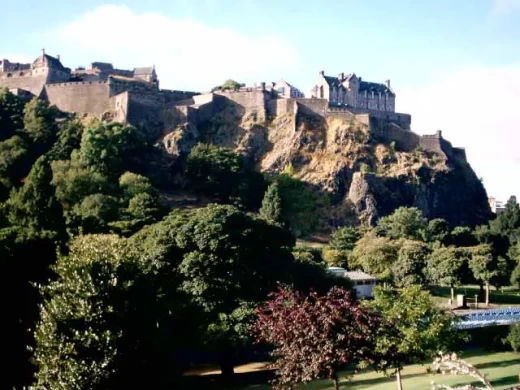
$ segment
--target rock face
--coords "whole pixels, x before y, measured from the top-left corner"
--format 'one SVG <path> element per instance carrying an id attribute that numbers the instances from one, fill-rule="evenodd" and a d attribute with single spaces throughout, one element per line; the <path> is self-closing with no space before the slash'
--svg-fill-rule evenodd
<path id="1" fill-rule="evenodd" d="M 290 166 L 295 175 L 330 200 L 330 213 L 347 213 L 354 211 L 361 223 L 372 225 L 381 217 L 390 213 L 399 206 L 414 206 L 420 208 L 428 218 L 444 218 L 452 225 L 476 225 L 484 222 L 491 216 L 485 190 L 466 160 L 464 154 L 444 140 L 445 148 L 437 153 L 419 148 L 404 150 L 399 144 L 388 139 L 382 140 L 366 121 L 330 116 L 326 117 L 297 114 L 284 114 L 265 119 L 235 105 L 224 105 L 210 119 L 196 125 L 181 126 L 162 138 L 167 152 L 175 156 L 184 154 L 197 142 L 211 143 L 231 148 L 243 154 L 248 162 L 266 174 L 277 174 Z M 331 218 L 330 225 L 346 223 L 340 219 Z"/>

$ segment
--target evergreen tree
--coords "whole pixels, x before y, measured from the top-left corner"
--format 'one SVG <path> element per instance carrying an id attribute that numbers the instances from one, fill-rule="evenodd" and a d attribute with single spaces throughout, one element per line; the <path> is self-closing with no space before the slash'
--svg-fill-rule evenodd
<path id="1" fill-rule="evenodd" d="M 17 130 L 23 128 L 23 111 L 24 105 L 22 100 L 17 96 L 11 93 L 5 88 L 0 88 L 0 142 L 13 136 Z"/>
<path id="2" fill-rule="evenodd" d="M 262 201 L 262 206 L 260 209 L 260 214 L 263 219 L 269 222 L 274 223 L 282 223 L 282 211 L 281 198 L 279 192 L 278 184 L 275 182 L 269 186 L 266 192 Z"/>

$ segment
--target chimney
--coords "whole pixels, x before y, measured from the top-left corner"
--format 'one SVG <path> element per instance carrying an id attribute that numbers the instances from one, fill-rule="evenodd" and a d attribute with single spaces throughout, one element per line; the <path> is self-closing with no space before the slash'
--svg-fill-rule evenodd
<path id="1" fill-rule="evenodd" d="M 265 82 L 261 82 L 260 84 L 261 86 L 261 90 L 264 91 L 265 91 L 266 83 Z"/>
<path id="2" fill-rule="evenodd" d="M 60 54 L 56 54 L 58 55 L 56 57 L 59 62 L 60 60 Z"/>
<path id="3" fill-rule="evenodd" d="M 387 88 L 390 88 L 391 87 L 390 82 L 390 80 L 385 80 L 385 84 Z"/>
<path id="4" fill-rule="evenodd" d="M 318 73 L 322 76 L 324 76 L 324 71 L 322 70 Z"/>
<path id="5" fill-rule="evenodd" d="M 436 132 L 436 136 L 439 138 L 442 138 L 442 130 L 437 130 Z"/>
<path id="6" fill-rule="evenodd" d="M 41 54 L 42 56 L 45 55 L 45 50 L 43 47 L 41 50 Z"/>
<path id="7" fill-rule="evenodd" d="M 338 79 L 342 81 L 344 78 L 344 73 L 343 72 L 338 75 Z"/>

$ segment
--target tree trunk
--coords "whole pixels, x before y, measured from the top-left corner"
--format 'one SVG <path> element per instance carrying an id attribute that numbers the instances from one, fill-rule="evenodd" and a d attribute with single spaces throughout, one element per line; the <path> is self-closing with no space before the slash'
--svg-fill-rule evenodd
<path id="1" fill-rule="evenodd" d="M 455 300 L 455 290 L 453 286 L 451 286 L 451 297 L 453 303 Z"/>
<path id="2" fill-rule="evenodd" d="M 401 372 L 401 368 L 398 368 L 396 375 L 397 384 L 397 388 L 398 390 L 402 390 L 402 385 Z"/>
<path id="3" fill-rule="evenodd" d="M 486 306 L 489 307 L 490 301 L 490 285 L 488 284 L 486 284 L 486 299 L 485 297 Z"/>
<path id="4" fill-rule="evenodd" d="M 333 378 L 334 385 L 334 389 L 336 390 L 340 390 L 339 381 L 338 376 L 335 374 Z"/>
<path id="5" fill-rule="evenodd" d="M 223 352 L 221 363 L 221 373 L 224 380 L 229 383 L 232 381 L 234 374 L 233 353 L 234 349 L 230 346 L 223 348 Z"/>

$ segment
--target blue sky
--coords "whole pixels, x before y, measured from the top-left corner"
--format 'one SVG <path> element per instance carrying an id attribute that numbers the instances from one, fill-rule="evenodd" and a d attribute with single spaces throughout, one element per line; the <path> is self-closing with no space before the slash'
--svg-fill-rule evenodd
<path id="1" fill-rule="evenodd" d="M 65 66 L 85 66 L 94 61 L 108 61 L 121 68 L 155 64 L 163 87 L 173 89 L 206 90 L 228 78 L 234 78 L 247 84 L 284 78 L 308 93 L 321 69 L 332 75 L 354 72 L 367 80 L 380 81 L 390 78 L 397 95 L 397 110 L 412 113 L 414 131 L 423 134 L 442 129 L 444 136 L 456 145 L 466 147 L 469 161 L 483 180 L 489 194 L 504 200 L 511 194 L 520 195 L 518 175 L 520 168 L 520 110 L 516 107 L 520 101 L 520 0 L 442 0 L 432 1 L 410 0 L 298 0 L 189 0 L 108 2 L 104 1 L 27 0 L 23 2 L 8 2 L 3 8 L 0 36 L 10 38 L 0 40 L 0 57 L 32 61 L 44 46 L 49 54 L 60 54 Z"/>

